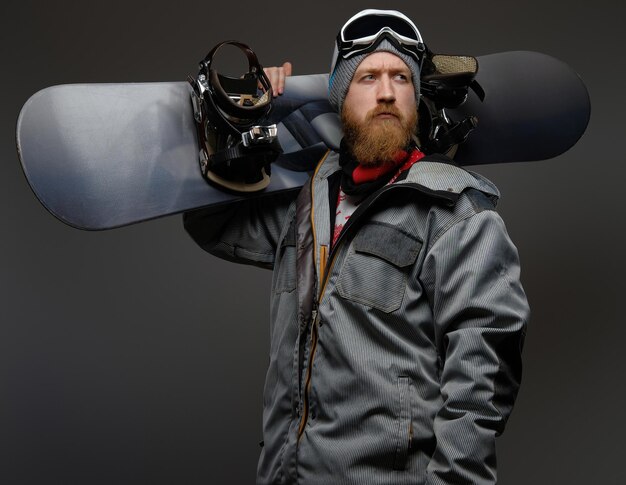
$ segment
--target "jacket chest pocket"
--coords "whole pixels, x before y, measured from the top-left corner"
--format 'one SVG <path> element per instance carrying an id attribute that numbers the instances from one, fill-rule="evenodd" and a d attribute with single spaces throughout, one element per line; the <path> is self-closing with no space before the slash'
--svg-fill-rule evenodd
<path id="1" fill-rule="evenodd" d="M 354 238 L 348 254 L 341 269 L 337 285 L 338 292 L 343 298 L 376 308 L 387 313 L 397 310 L 401 305 L 405 294 L 407 275 L 410 268 L 415 262 L 423 243 L 418 238 L 392 226 L 379 223 L 371 223 L 362 227 Z"/>

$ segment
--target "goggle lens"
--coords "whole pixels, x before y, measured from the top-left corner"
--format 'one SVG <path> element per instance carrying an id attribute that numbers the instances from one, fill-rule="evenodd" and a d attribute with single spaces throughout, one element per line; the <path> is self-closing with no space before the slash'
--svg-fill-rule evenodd
<path id="1" fill-rule="evenodd" d="M 356 19 L 342 29 L 342 41 L 347 42 L 352 42 L 367 37 L 375 35 L 386 27 L 393 31 L 399 35 L 416 41 L 421 43 L 421 39 L 415 28 L 408 23 L 405 19 L 396 16 L 386 15 L 368 15 Z"/>

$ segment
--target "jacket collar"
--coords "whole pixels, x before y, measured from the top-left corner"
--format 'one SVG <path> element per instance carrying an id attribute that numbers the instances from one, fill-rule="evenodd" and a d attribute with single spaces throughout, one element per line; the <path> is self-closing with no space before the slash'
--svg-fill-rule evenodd
<path id="1" fill-rule="evenodd" d="M 394 184 L 404 184 L 408 183 L 415 184 L 425 188 L 430 193 L 447 193 L 456 198 L 465 190 L 472 188 L 480 191 L 489 196 L 495 202 L 500 196 L 500 192 L 493 183 L 481 175 L 467 170 L 459 166 L 451 159 L 442 155 L 428 155 L 410 168 L 406 176 L 400 178 Z M 317 173 L 316 179 L 320 181 L 327 179 L 333 173 L 339 170 L 339 153 L 332 152 L 324 160 Z"/>

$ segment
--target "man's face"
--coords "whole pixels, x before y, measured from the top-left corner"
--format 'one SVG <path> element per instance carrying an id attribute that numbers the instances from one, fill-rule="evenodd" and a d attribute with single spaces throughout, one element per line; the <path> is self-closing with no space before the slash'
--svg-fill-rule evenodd
<path id="1" fill-rule="evenodd" d="M 357 68 L 348 90 L 342 109 L 342 120 L 345 136 L 353 155 L 360 164 L 372 166 L 383 164 L 393 160 L 398 151 L 405 148 L 416 131 L 417 115 L 415 93 L 410 70 L 400 58 L 389 52 L 375 52 L 364 59 Z"/>

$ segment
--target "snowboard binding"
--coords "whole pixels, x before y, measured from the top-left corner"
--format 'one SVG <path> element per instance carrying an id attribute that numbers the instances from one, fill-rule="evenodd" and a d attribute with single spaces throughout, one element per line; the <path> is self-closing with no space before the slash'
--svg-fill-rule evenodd
<path id="1" fill-rule="evenodd" d="M 428 50 L 424 60 L 420 81 L 422 94 L 419 109 L 419 133 L 423 136 L 420 140 L 422 150 L 426 153 L 441 153 L 453 156 L 458 146 L 466 140 L 470 133 L 478 124 L 478 117 L 470 115 L 460 121 L 450 120 L 445 109 L 453 110 L 459 107 L 467 100 L 469 89 L 473 90 L 482 103 L 486 94 L 475 79 L 478 69 L 478 62 L 476 58 L 471 56 L 444 55 L 434 54 Z"/>
<path id="2" fill-rule="evenodd" d="M 191 97 L 198 136 L 200 170 L 206 180 L 221 187 L 238 192 L 255 192 L 266 188 L 270 183 L 271 164 L 282 152 L 277 136 L 276 124 L 266 125 L 261 123 L 269 114 L 272 107 L 272 89 L 271 84 L 255 54 L 247 45 L 236 41 L 224 41 L 215 46 L 200 63 L 198 75 L 194 78 L 189 75 L 188 80 L 192 87 Z M 225 45 L 237 46 L 246 56 L 248 61 L 248 71 L 240 78 L 227 77 L 218 73 L 213 66 L 213 59 L 218 50 Z"/>

